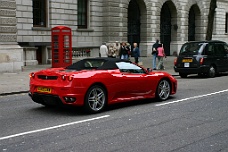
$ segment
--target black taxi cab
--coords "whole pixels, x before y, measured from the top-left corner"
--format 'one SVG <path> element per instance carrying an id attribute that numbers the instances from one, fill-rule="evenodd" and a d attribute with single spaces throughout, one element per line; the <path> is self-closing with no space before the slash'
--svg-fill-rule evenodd
<path id="1" fill-rule="evenodd" d="M 185 78 L 189 75 L 192 74 L 197 74 L 200 76 L 214 77 L 221 72 L 225 72 L 228 71 L 228 45 L 227 43 L 222 41 L 213 40 L 211 41 L 195 41 L 187 42 L 184 44 L 182 46 L 178 56 L 175 60 L 174 63 L 174 68 L 175 72 L 179 72 L 180 77 Z"/>

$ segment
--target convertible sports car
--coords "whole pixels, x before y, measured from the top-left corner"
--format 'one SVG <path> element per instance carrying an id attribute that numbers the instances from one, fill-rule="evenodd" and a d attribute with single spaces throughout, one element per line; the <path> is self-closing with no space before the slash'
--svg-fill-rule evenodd
<path id="1" fill-rule="evenodd" d="M 33 101 L 41 104 L 47 106 L 59 104 L 82 106 L 90 113 L 96 113 L 102 111 L 107 104 L 150 98 L 156 98 L 162 101 L 168 99 L 170 95 L 175 94 L 177 89 L 177 82 L 175 78 L 166 72 L 154 72 L 134 64 L 130 61 L 113 58 L 87 58 L 74 63 L 66 68 L 51 68 L 32 73 L 30 75 L 30 90 L 29 95 Z"/>

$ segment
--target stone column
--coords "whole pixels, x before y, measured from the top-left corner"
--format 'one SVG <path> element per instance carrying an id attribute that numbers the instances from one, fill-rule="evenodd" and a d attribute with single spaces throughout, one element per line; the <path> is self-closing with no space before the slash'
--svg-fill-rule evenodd
<path id="1" fill-rule="evenodd" d="M 104 29 L 103 41 L 107 42 L 108 43 L 113 43 L 116 41 L 122 42 L 123 41 L 127 41 L 127 10 L 125 4 L 123 4 L 122 0 L 104 0 L 103 7 L 103 13 L 104 11 L 103 18 L 103 31 Z"/>
<path id="2" fill-rule="evenodd" d="M 15 72 L 21 70 L 21 69 L 23 65 L 23 50 L 17 43 L 17 27 L 16 8 L 16 1 L 14 0 L 1 0 L 0 3 L 0 72 Z"/>

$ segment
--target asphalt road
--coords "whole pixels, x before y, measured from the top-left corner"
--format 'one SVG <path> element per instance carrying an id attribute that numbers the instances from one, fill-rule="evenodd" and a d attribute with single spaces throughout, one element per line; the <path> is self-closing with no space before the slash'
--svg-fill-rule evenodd
<path id="1" fill-rule="evenodd" d="M 227 75 L 214 78 L 199 78 L 194 76 L 184 79 L 177 77 L 178 81 L 178 93 L 165 102 L 156 102 L 153 100 L 146 100 L 110 106 L 107 110 L 102 113 L 94 115 L 88 115 L 84 114 L 81 108 L 46 108 L 31 101 L 27 94 L 23 94 L 0 97 L 0 151 L 7 152 L 40 152 L 44 151 L 85 152 L 164 152 L 228 152 L 228 82 Z"/>

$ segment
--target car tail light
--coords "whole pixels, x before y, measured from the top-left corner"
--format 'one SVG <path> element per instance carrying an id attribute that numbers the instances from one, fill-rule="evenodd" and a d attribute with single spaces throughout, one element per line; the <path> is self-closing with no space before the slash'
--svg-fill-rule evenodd
<path id="1" fill-rule="evenodd" d="M 177 58 L 175 58 L 174 61 L 174 65 L 178 64 L 177 63 Z"/>
<path id="2" fill-rule="evenodd" d="M 200 61 L 200 65 L 202 65 L 204 60 L 204 58 L 201 58 Z"/>
<path id="3" fill-rule="evenodd" d="M 66 80 L 66 75 L 63 75 L 61 76 L 62 80 Z"/>
<path id="4" fill-rule="evenodd" d="M 74 77 L 72 76 L 74 75 L 70 75 L 68 78 L 69 81 L 72 81 Z"/>
<path id="5" fill-rule="evenodd" d="M 30 73 L 29 76 L 30 78 L 34 78 L 35 77 L 35 73 Z"/>
<path id="6" fill-rule="evenodd" d="M 63 75 L 61 76 L 62 80 L 64 80 L 68 79 L 70 81 L 74 80 L 73 79 L 73 75 L 67 76 L 68 75 Z"/>

